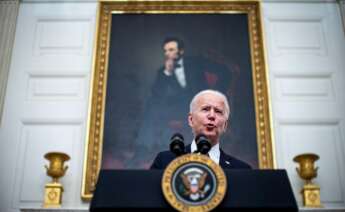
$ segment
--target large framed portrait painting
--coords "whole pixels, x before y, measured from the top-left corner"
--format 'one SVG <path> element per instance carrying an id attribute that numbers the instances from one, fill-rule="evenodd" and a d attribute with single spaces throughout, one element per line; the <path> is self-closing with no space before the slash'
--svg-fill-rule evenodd
<path id="1" fill-rule="evenodd" d="M 193 96 L 201 90 L 210 89 L 222 92 L 229 100 L 231 113 L 227 130 L 221 138 L 221 146 L 224 151 L 248 163 L 254 168 L 274 168 L 269 100 L 260 7 L 260 2 L 255 1 L 105 1 L 99 1 L 96 43 L 94 54 L 94 67 L 92 75 L 87 142 L 85 155 L 82 197 L 88 200 L 92 195 L 100 169 L 148 169 L 158 152 L 169 149 L 170 139 L 174 133 L 182 133 L 186 144 L 192 143 L 193 135 L 188 123 L 189 104 Z M 169 77 L 174 81 L 163 80 L 170 74 L 166 72 L 166 54 L 170 53 L 163 47 L 171 40 L 176 41 L 184 70 L 184 76 Z"/>

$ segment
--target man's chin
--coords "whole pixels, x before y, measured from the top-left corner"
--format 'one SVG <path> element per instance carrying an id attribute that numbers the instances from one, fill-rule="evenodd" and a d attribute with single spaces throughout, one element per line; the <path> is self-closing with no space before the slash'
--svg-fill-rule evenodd
<path id="1" fill-rule="evenodd" d="M 217 137 L 217 134 L 213 132 L 206 132 L 202 133 L 209 139 L 212 139 Z"/>

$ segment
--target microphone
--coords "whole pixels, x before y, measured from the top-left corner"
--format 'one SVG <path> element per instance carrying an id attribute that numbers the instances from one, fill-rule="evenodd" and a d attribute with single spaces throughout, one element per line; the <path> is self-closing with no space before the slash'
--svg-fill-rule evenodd
<path id="1" fill-rule="evenodd" d="M 174 153 L 177 157 L 178 156 L 185 154 L 185 149 L 184 140 L 183 136 L 179 133 L 176 133 L 171 137 L 170 142 L 171 140 L 170 147 L 170 151 Z"/>
<path id="2" fill-rule="evenodd" d="M 203 134 L 200 134 L 196 136 L 195 140 L 197 147 L 197 151 L 195 152 L 199 153 L 204 154 L 206 155 L 209 151 L 211 148 L 211 144 L 208 138 Z"/>

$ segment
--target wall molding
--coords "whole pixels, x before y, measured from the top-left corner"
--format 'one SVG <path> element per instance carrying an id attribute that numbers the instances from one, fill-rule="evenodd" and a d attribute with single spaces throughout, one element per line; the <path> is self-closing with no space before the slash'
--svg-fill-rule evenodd
<path id="1" fill-rule="evenodd" d="M 343 28 L 344 36 L 345 34 L 345 0 L 337 0 L 338 4 L 339 4 L 340 12 L 342 20 Z"/>
<path id="2" fill-rule="evenodd" d="M 2 115 L 5 99 L 6 90 L 11 60 L 12 51 L 14 42 L 15 32 L 17 19 L 19 8 L 19 0 L 4 0 L 0 2 L 0 50 L 1 48 L 0 55 L 0 125 L 1 123 Z"/>

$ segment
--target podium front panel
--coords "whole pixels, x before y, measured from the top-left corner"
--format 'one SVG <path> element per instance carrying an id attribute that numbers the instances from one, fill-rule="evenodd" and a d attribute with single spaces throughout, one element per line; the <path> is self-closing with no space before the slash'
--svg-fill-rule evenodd
<path id="1" fill-rule="evenodd" d="M 227 192 L 223 201 L 216 209 L 218 211 L 226 210 L 237 211 L 251 211 L 261 209 L 267 211 L 298 211 L 298 209 L 287 174 L 285 170 L 225 170 L 228 186 Z M 101 170 L 96 190 L 90 206 L 90 211 L 95 212 L 111 211 L 115 209 L 129 210 L 140 209 L 160 210 L 164 209 L 173 210 L 164 198 L 161 187 L 161 178 L 163 174 L 163 170 Z"/>

